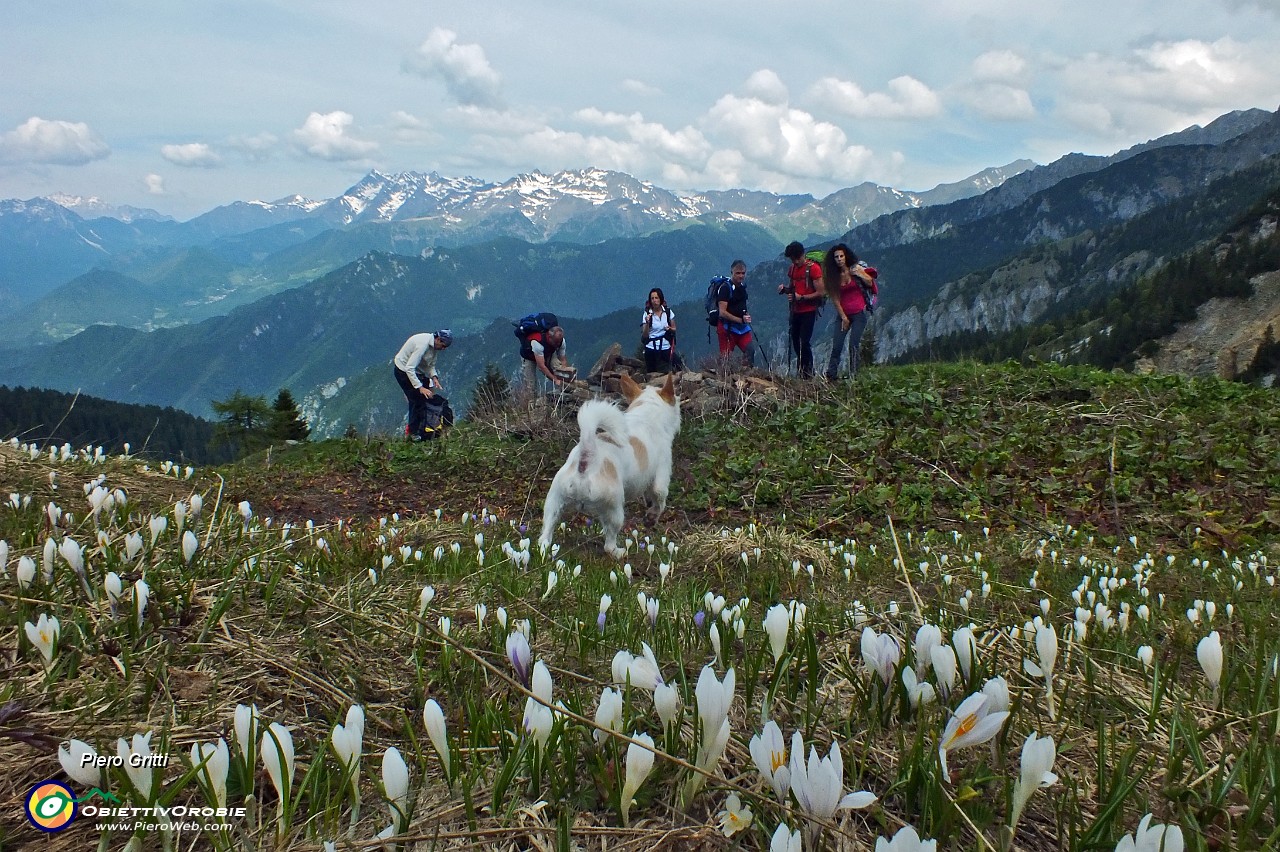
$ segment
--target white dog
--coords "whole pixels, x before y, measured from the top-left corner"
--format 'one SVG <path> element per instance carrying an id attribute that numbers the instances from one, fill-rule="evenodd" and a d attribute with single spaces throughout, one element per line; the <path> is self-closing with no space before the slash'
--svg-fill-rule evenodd
<path id="1" fill-rule="evenodd" d="M 596 400 L 586 402 L 579 411 L 580 440 L 553 479 L 544 506 L 543 524 L 539 544 L 544 551 L 551 547 L 554 530 L 563 511 L 579 509 L 602 520 L 605 551 L 616 558 L 625 552 L 616 542 L 625 519 L 624 504 L 627 499 L 643 495 L 650 505 L 649 514 L 656 521 L 665 507 L 672 470 L 672 445 L 680 426 L 680 409 L 670 374 L 662 388 L 641 388 L 625 374 L 621 377 L 622 392 L 630 404 L 624 414 L 614 403 Z"/>

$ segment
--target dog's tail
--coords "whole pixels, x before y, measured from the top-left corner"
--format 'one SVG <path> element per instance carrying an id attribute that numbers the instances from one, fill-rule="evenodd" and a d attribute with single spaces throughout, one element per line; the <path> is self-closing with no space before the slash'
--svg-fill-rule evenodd
<path id="1" fill-rule="evenodd" d="M 598 400 L 592 400 L 582 404 L 577 417 L 580 429 L 578 473 L 582 474 L 586 472 L 598 456 L 598 441 L 604 441 L 621 447 L 627 444 L 628 432 L 622 412 L 614 403 Z"/>

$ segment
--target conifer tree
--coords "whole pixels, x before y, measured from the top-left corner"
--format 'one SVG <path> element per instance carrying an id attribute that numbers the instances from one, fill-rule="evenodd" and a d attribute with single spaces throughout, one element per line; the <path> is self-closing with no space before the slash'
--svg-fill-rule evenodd
<path id="1" fill-rule="evenodd" d="M 307 441 L 309 434 L 309 427 L 303 418 L 289 390 L 282 388 L 279 392 L 272 406 L 270 429 L 271 439 L 278 441 Z"/>
<path id="2" fill-rule="evenodd" d="M 228 446 L 241 457 L 266 447 L 271 441 L 270 429 L 272 420 L 272 411 L 263 396 L 248 396 L 238 389 L 227 400 L 211 400 L 211 407 L 220 418 L 214 429 L 213 443 Z"/>

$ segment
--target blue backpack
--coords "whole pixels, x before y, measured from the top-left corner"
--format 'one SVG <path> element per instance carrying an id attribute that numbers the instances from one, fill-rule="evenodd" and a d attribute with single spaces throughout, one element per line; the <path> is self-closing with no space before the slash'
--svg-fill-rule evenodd
<path id="1" fill-rule="evenodd" d="M 720 322 L 718 293 L 721 286 L 730 283 L 730 278 L 723 276 L 718 276 L 711 279 L 704 300 L 704 309 L 709 326 L 716 327 Z"/>
<path id="2" fill-rule="evenodd" d="M 536 333 L 544 333 L 560 324 L 555 313 L 541 312 L 524 316 L 520 320 L 513 322 L 515 336 L 523 341 L 530 335 Z"/>

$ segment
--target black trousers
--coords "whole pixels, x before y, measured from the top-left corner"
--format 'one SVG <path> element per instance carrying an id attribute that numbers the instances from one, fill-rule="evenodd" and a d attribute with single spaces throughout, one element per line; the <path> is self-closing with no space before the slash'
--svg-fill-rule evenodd
<path id="1" fill-rule="evenodd" d="M 817 317 L 817 311 L 805 313 L 790 313 L 789 327 L 791 348 L 798 361 L 798 374 L 804 378 L 812 378 L 814 371 L 811 341 Z"/>
<path id="2" fill-rule="evenodd" d="M 393 365 L 393 372 L 398 383 L 404 392 L 408 405 L 408 435 L 415 437 L 421 435 L 423 426 L 425 422 L 427 399 L 422 395 L 420 390 L 412 385 L 404 371 Z M 418 371 L 417 376 L 423 385 L 429 385 L 429 377 Z"/>
<path id="3" fill-rule="evenodd" d="M 672 356 L 674 351 L 671 347 L 665 350 L 652 349 L 647 347 L 644 350 L 644 355 L 646 367 L 646 371 L 650 373 L 657 372 L 672 372 L 674 366 Z"/>

